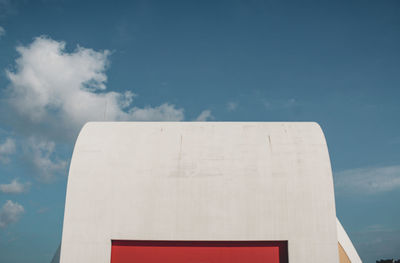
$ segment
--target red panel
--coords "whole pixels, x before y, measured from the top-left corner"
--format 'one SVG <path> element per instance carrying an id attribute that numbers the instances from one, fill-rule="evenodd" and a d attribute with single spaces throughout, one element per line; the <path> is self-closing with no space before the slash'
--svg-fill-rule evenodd
<path id="1" fill-rule="evenodd" d="M 112 242 L 111 263 L 288 263 L 287 248 L 287 241 L 126 241 L 118 240 Z"/>

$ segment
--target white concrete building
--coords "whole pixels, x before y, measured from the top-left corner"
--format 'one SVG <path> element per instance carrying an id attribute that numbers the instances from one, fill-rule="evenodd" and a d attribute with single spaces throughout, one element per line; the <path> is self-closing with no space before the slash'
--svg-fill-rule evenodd
<path id="1" fill-rule="evenodd" d="M 61 263 L 94 262 L 98 263 L 149 262 L 250 262 L 336 263 L 341 262 L 361 262 L 350 240 L 336 218 L 333 182 L 329 156 L 325 138 L 317 123 L 216 122 L 100 122 L 86 124 L 78 137 L 72 157 L 68 181 L 61 251 Z"/>

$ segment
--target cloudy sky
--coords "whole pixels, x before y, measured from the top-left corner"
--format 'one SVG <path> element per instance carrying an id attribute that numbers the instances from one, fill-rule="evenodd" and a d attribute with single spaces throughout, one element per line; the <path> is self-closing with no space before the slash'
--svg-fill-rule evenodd
<path id="1" fill-rule="evenodd" d="M 49 262 L 60 243 L 68 168 L 75 139 L 81 126 L 89 120 L 240 121 L 318 121 L 326 134 L 334 173 L 337 214 L 365 263 L 381 258 L 400 258 L 400 1 L 396 0 L 370 1 L 292 1 L 264 0 L 178 1 L 88 1 L 52 0 L 34 1 L 0 0 L 0 262 Z"/>

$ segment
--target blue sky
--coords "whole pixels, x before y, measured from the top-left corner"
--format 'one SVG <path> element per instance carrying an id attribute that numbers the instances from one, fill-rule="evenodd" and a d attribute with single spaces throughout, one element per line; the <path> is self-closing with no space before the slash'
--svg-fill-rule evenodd
<path id="1" fill-rule="evenodd" d="M 68 167 L 75 139 L 81 125 L 88 120 L 163 120 L 268 121 L 317 121 L 325 131 L 334 173 L 337 214 L 364 262 L 373 262 L 380 258 L 400 258 L 400 102 L 400 2 L 396 0 L 370 1 L 261 1 L 72 1 L 64 0 L 22 1 L 0 0 L 0 262 L 49 262 L 60 242 Z"/>

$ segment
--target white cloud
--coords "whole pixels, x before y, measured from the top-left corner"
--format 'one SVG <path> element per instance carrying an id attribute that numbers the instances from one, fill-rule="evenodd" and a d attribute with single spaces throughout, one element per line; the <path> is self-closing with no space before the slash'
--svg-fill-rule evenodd
<path id="1" fill-rule="evenodd" d="M 11 200 L 8 200 L 3 206 L 0 210 L 0 226 L 1 228 L 5 227 L 10 224 L 13 223 L 17 222 L 21 216 L 24 212 L 24 207 L 16 202 L 12 202 Z"/>
<path id="2" fill-rule="evenodd" d="M 108 91 L 106 86 L 107 78 L 106 71 L 108 67 L 110 52 L 106 50 L 98 51 L 78 46 L 74 51 L 67 51 L 65 42 L 57 41 L 45 36 L 34 38 L 32 44 L 17 46 L 18 57 L 13 68 L 5 71 L 10 83 L 6 91 L 5 103 L 0 104 L 0 111 L 10 113 L 1 115 L 1 119 L 7 123 L 27 139 L 22 143 L 26 159 L 31 166 L 32 170 L 39 180 L 46 182 L 51 182 L 55 175 L 59 174 L 66 170 L 67 162 L 58 158 L 56 154 L 56 142 L 69 142 L 75 139 L 80 128 L 88 121 L 178 121 L 184 120 L 184 110 L 166 102 L 156 106 L 150 106 L 140 107 L 133 105 L 136 94 L 131 91 L 120 92 Z M 15 143 L 9 139 L 0 148 L 0 161 L 5 162 L 9 161 L 8 155 L 15 152 Z M 204 119 L 210 118 L 206 113 L 202 115 Z"/>
<path id="3" fill-rule="evenodd" d="M 383 167 L 377 167 L 363 168 L 353 169 L 347 170 L 340 172 L 334 174 L 335 183 L 335 187 L 338 192 L 354 193 L 367 194 L 375 194 L 377 193 L 391 191 L 396 189 L 400 189 L 400 166 L 387 166 Z"/>
<path id="4" fill-rule="evenodd" d="M 28 141 L 25 150 L 29 160 L 33 168 L 38 179 L 44 182 L 50 182 L 54 179 L 55 175 L 61 172 L 66 171 L 67 163 L 66 161 L 58 159 L 55 153 L 55 143 L 51 141 L 48 141 L 31 137 Z"/>
<path id="5" fill-rule="evenodd" d="M 6 31 L 5 30 L 1 25 L 0 27 L 0 38 L 5 35 Z"/>
<path id="6" fill-rule="evenodd" d="M 15 153 L 16 149 L 15 143 L 13 139 L 9 138 L 8 138 L 1 144 L 0 145 L 0 162 L 4 163 L 8 163 L 10 161 L 9 156 L 10 155 Z"/>
<path id="7" fill-rule="evenodd" d="M 20 183 L 17 179 L 13 179 L 11 183 L 7 184 L 0 184 L 0 192 L 2 192 L 8 194 L 16 194 L 23 193 L 27 191 L 30 185 L 29 183 L 24 183 L 26 184 Z"/>
<path id="8" fill-rule="evenodd" d="M 130 119 L 132 120 L 143 121 L 155 121 L 159 120 L 168 121 L 179 121 L 184 119 L 184 113 L 182 109 L 178 110 L 174 107 L 176 106 L 166 103 L 156 107 L 150 107 L 140 108 L 134 107 L 129 113 L 131 117 Z"/>
<path id="9" fill-rule="evenodd" d="M 203 111 L 202 111 L 198 117 L 197 116 L 196 121 L 206 121 L 211 119 L 215 119 L 214 118 L 212 115 L 210 110 L 205 110 Z"/>
<path id="10" fill-rule="evenodd" d="M 227 110 L 231 112 L 232 111 L 236 110 L 238 106 L 239 105 L 235 102 L 228 102 L 226 106 Z"/>
<path id="11" fill-rule="evenodd" d="M 57 135 L 69 133 L 69 137 L 74 137 L 81 126 L 87 121 L 124 120 L 181 121 L 184 117 L 183 109 L 176 108 L 174 105 L 166 103 L 156 107 L 149 107 L 142 108 L 131 106 L 135 94 L 131 92 L 116 92 L 112 91 L 106 92 L 106 85 L 107 77 L 105 72 L 109 63 L 109 51 L 96 51 L 78 46 L 74 52 L 65 51 L 65 42 L 53 40 L 43 36 L 35 39 L 30 45 L 16 47 L 20 57 L 16 59 L 16 66 L 14 71 L 6 71 L 10 84 L 8 88 L 9 96 L 9 104 L 18 115 L 23 124 L 33 126 L 32 131 L 39 130 L 47 133 L 52 132 Z"/>

